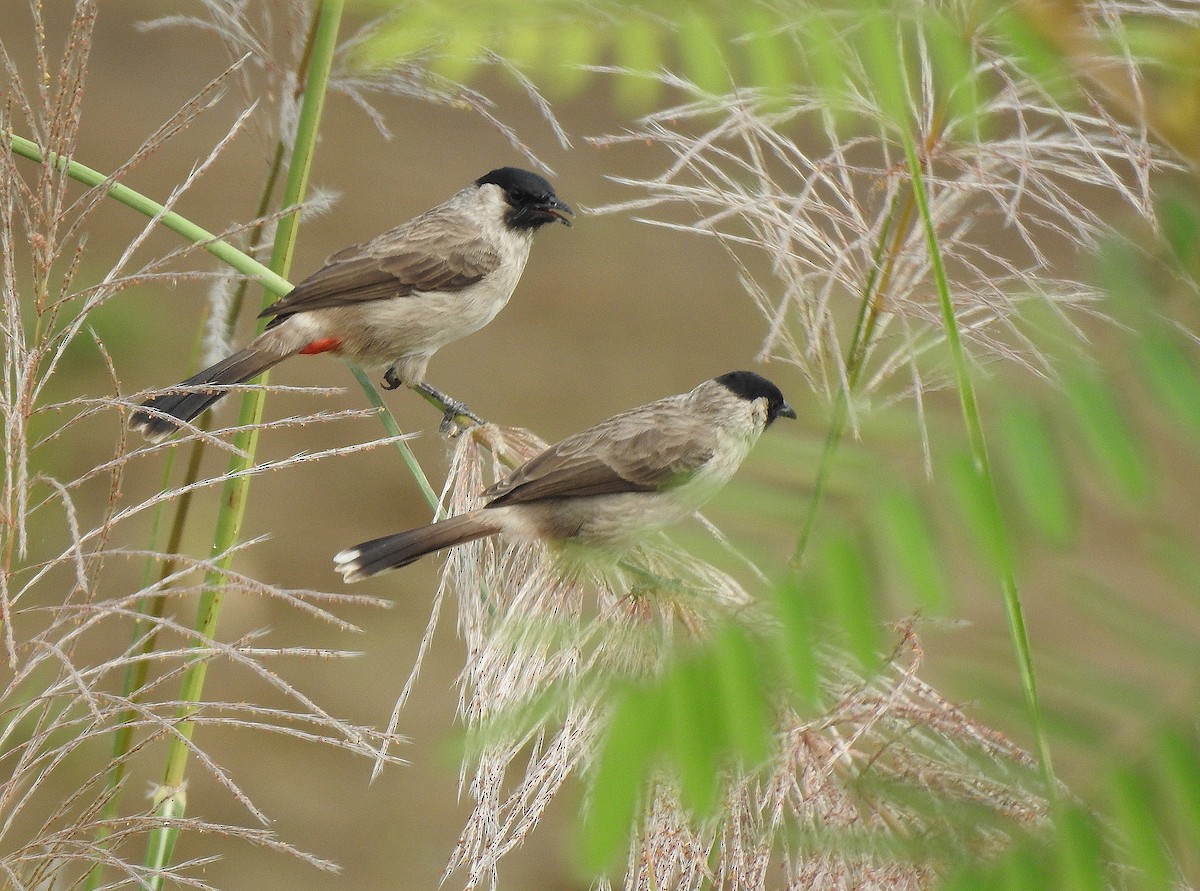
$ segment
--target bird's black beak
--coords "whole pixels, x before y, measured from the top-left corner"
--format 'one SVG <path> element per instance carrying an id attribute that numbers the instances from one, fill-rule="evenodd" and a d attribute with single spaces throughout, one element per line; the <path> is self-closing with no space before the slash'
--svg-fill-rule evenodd
<path id="1" fill-rule="evenodd" d="M 797 419 L 797 414 L 794 408 L 792 407 L 785 401 L 780 408 L 778 412 L 778 416 L 793 419 Z"/>
<path id="2" fill-rule="evenodd" d="M 551 219 L 560 222 L 569 227 L 572 225 L 567 216 L 575 216 L 574 211 L 570 206 L 556 197 L 552 197 L 544 203 L 539 205 L 537 209 Z"/>

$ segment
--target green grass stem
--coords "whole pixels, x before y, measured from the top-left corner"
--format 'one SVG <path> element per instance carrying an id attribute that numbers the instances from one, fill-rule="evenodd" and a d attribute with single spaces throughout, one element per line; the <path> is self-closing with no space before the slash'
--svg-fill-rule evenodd
<path id="1" fill-rule="evenodd" d="M 170 212 L 162 205 L 126 186 L 115 182 L 96 170 L 52 152 L 46 155 L 36 143 L 11 132 L 7 132 L 3 135 L 8 139 L 15 153 L 38 163 L 50 163 L 58 169 L 65 169 L 70 177 L 86 185 L 104 188 L 109 197 L 151 218 L 156 218 L 161 225 L 197 244 L 238 271 L 257 280 L 267 289 L 281 297 L 293 288 L 286 279 L 227 242 L 175 212 Z"/>
<path id="2" fill-rule="evenodd" d="M 157 641 L 157 622 L 164 614 L 166 593 L 160 592 L 139 599 L 135 609 L 140 617 L 134 622 L 133 641 L 135 661 L 128 663 L 123 679 L 121 697 L 132 702 L 136 701 L 145 683 L 149 666 L 148 655 L 154 651 Z M 199 479 L 201 463 L 208 444 L 205 439 L 194 439 L 190 445 L 187 464 L 181 486 L 184 491 L 177 501 L 165 549 L 159 539 L 161 523 L 170 504 L 164 501 L 156 508 L 151 533 L 149 550 L 153 553 L 178 554 L 181 547 L 195 493 L 190 486 Z M 109 794 L 100 816 L 95 842 L 100 845 L 109 834 L 108 826 L 118 817 L 121 798 L 119 788 L 128 770 L 127 760 L 133 741 L 133 725 L 138 713 L 132 708 L 122 711 L 114 731 L 111 767 L 105 784 Z M 261 245 L 264 228 L 262 220 L 269 212 L 285 157 L 286 147 L 281 139 L 277 144 L 256 214 L 260 221 L 250 230 L 249 245 L 252 250 Z M 149 557 L 143 577 L 143 587 L 148 586 L 155 575 L 160 583 L 176 571 L 177 563 L 173 556 L 164 562 Z M 242 278 L 226 310 L 225 324 L 231 324 L 240 314 L 250 279 Z M 169 486 L 177 450 L 170 449 L 165 460 L 161 491 L 166 492 Z M 98 862 L 89 873 L 85 891 L 95 891 L 103 877 L 104 867 Z M 204 330 L 203 323 L 198 331 L 191 365 L 196 368 Z M 208 431 L 212 414 L 206 411 L 197 422 L 198 428 Z M 305 73 L 310 48 L 306 47 L 302 69 Z"/>
<path id="3" fill-rule="evenodd" d="M 878 240 L 873 258 L 872 268 L 862 293 L 855 325 L 847 352 L 846 381 L 837 391 L 813 489 L 803 521 L 799 537 L 790 560 L 790 566 L 795 571 L 801 567 L 815 528 L 817 516 L 833 469 L 833 465 L 849 414 L 849 399 L 857 384 L 874 328 L 873 320 L 877 317 L 878 295 L 885 286 L 891 267 L 890 260 L 885 271 L 881 274 L 883 257 L 896 217 L 896 205 L 894 201 Z M 899 243 L 894 239 L 892 247 L 892 257 Z"/>
<path id="4" fill-rule="evenodd" d="M 1033 659 L 1016 580 L 1015 558 L 1002 514 L 974 388 L 958 325 L 935 224 L 930 211 L 921 163 L 911 131 L 906 124 L 900 127 L 918 214 L 922 220 L 941 309 L 945 333 L 951 357 L 979 493 L 997 544 L 997 556 L 1003 595 L 1012 643 L 1014 647 L 1023 693 L 1047 796 L 1052 801 L 1057 800 L 1057 785 L 1042 717 Z"/>
<path id="5" fill-rule="evenodd" d="M 266 391 L 260 388 L 244 394 L 234 444 L 241 453 L 232 457 L 228 470 L 231 478 L 224 484 L 211 552 L 217 566 L 207 573 L 195 623 L 196 647 L 215 636 L 223 599 L 225 576 L 232 560 L 229 552 L 240 537 L 249 495 L 250 475 L 244 473 L 254 462 Z M 317 9 L 309 67 L 283 199 L 284 207 L 294 207 L 304 201 L 344 4 L 343 0 L 324 0 Z M 166 807 L 182 810 L 177 793 L 185 788 L 189 746 L 196 724 L 189 718 L 200 708 L 209 659 L 195 659 L 185 672 L 181 686 L 179 721 L 168 745 L 167 763 L 159 793 Z M 279 220 L 270 265 L 270 270 L 286 283 L 298 235 L 299 213 L 295 210 Z M 178 829 L 169 824 L 151 833 L 144 865 L 160 872 L 171 862 Z M 151 891 L 162 888 L 161 873 L 150 877 Z M 273 302 L 274 295 L 269 288 L 263 305 Z"/>
<path id="6" fill-rule="evenodd" d="M 402 432 L 393 415 L 387 410 L 382 396 L 361 367 L 353 363 L 348 363 L 351 371 L 359 382 L 372 405 L 380 410 L 380 419 L 388 433 L 395 437 L 400 437 Z M 437 520 L 440 513 L 440 501 L 406 441 L 398 438 L 396 443 L 402 457 Z"/>

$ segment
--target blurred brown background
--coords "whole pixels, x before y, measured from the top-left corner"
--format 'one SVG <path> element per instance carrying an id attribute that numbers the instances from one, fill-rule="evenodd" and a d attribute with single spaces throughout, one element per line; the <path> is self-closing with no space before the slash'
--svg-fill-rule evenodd
<path id="1" fill-rule="evenodd" d="M 554 106 L 575 147 L 564 151 L 525 94 L 502 74 L 475 85 L 497 103 L 495 111 L 552 166 L 559 194 L 581 212 L 574 228 L 552 227 L 541 232 L 513 302 L 488 328 L 443 350 L 431 364 L 430 381 L 490 420 L 529 427 L 551 441 L 631 405 L 689 388 L 703 379 L 751 363 L 766 327 L 738 285 L 735 268 L 717 243 L 639 224 L 626 215 L 590 216 L 584 209 L 632 196 L 604 175 L 650 176 L 668 160 L 643 147 L 597 150 L 582 138 L 621 130 L 607 80 L 597 76 L 584 93 Z M 400 730 L 412 737 L 407 766 L 390 768 L 372 785 L 366 761 L 289 740 L 201 730 L 240 784 L 270 816 L 281 837 L 343 866 L 339 876 L 326 876 L 284 857 L 237 845 L 204 871 L 206 880 L 228 889 L 434 888 L 468 810 L 458 796 L 454 681 L 464 657 L 451 605 Z M 312 185 L 341 195 L 332 211 L 302 225 L 293 279 L 305 276 L 334 250 L 378 233 L 431 206 L 494 166 L 527 164 L 488 123 L 472 113 L 409 100 L 377 101 L 396 137 L 384 141 L 363 112 L 335 94 L 327 104 Z M 426 521 L 429 513 L 394 452 L 386 448 L 261 476 L 254 484 L 244 537 L 270 536 L 238 559 L 239 570 L 282 586 L 345 591 L 331 566 L 331 554 L 352 543 Z M 367 630 L 357 638 L 311 622 L 272 602 L 230 599 L 220 622 L 222 638 L 270 627 L 267 645 L 301 644 L 362 650 L 358 660 L 280 664 L 280 670 L 318 702 L 354 721 L 383 726 L 411 666 L 428 614 L 440 562 L 430 560 L 354 588 L 394 599 L 392 610 L 347 613 Z M 137 21 L 188 8 L 185 2 L 102 3 L 90 69 L 79 159 L 102 171 L 111 170 L 223 67 L 224 55 L 211 39 L 191 29 L 136 30 Z M 127 392 L 183 379 L 205 296 L 203 283 L 184 282 L 173 288 L 136 287 L 103 309 L 95 318 Z M 262 139 L 247 131 L 180 202 L 178 211 L 214 231 L 251 218 L 266 168 Z M 953 697 L 966 694 L 954 668 L 966 654 L 978 661 L 1010 659 L 1001 603 L 995 591 L 961 592 L 971 630 L 929 629 L 927 677 Z M 537 834 L 501 865 L 501 882 L 508 888 L 586 888 L 571 868 L 571 820 L 579 789 L 572 786 Z M 234 91 L 186 133 L 133 172 L 127 184 L 160 200 L 205 156 L 243 106 Z M 267 434 L 259 450 L 263 461 L 379 436 L 373 420 Z M 446 444 L 436 435 L 437 413 L 403 390 L 386 396 L 403 429 L 423 431 L 414 448 L 436 489 L 444 478 Z M 777 365 L 763 369 L 801 409 L 801 423 L 770 433 L 815 456 L 826 414 L 795 373 Z M 327 400 L 330 409 L 364 404 L 350 374 L 334 360 L 321 357 L 284 363 L 271 378 L 276 384 L 345 386 L 348 393 Z M 144 221 L 130 210 L 114 205 L 101 211 L 89 244 L 90 271 L 99 275 Z M 236 802 L 192 765 L 189 810 L 219 822 L 249 819 Z M 782 483 L 762 454 L 750 457 L 742 477 L 779 487 L 779 498 L 799 510 L 812 482 L 813 466 L 801 466 Z M 12 0 L 0 6 L 0 32 L 24 72 L 33 72 L 27 9 Z M 80 344 L 59 383 L 90 394 L 103 390 L 100 358 Z M 1039 648 L 1065 634 L 1052 597 L 1028 597 L 1031 632 Z M 222 666 L 209 675 L 210 696 L 237 700 L 269 697 L 259 684 Z M 791 552 L 794 524 L 739 543 L 779 564 Z M 203 555 L 210 540 L 215 490 L 202 494 L 185 549 Z M 159 487 L 159 465 L 143 461 L 125 483 L 126 502 L 144 499 Z M 269 418 L 310 411 L 312 396 L 284 395 L 268 399 Z M 157 778 L 163 758 L 151 750 L 130 787 L 138 793 Z M 1096 552 L 1108 552 L 1125 531 L 1121 519 L 1097 531 Z M 184 836 L 180 857 L 203 856 L 220 843 Z M 69 456 L 82 469 L 109 455 L 108 444 Z M 143 256 L 171 249 L 174 235 L 155 233 Z M 1027 744 L 1019 712 L 998 727 Z M 46 12 L 59 25 L 70 4 L 56 0 Z M 209 473 L 221 472 L 225 457 L 209 454 Z M 188 266 L 213 270 L 217 262 L 195 258 Z M 1037 590 L 1036 570 L 1025 589 Z"/>

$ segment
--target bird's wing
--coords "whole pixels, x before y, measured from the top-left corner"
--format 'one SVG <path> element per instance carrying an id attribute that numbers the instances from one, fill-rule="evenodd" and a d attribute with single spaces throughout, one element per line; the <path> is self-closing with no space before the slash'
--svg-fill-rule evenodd
<path id="1" fill-rule="evenodd" d="M 519 504 L 550 498 L 658 491 L 683 483 L 713 455 L 710 429 L 689 414 L 678 397 L 670 397 L 618 415 L 546 449 L 485 492 L 489 506 Z"/>
<path id="2" fill-rule="evenodd" d="M 263 311 L 262 316 L 277 316 L 296 312 L 355 304 L 373 300 L 408 296 L 416 292 L 461 290 L 477 282 L 497 268 L 501 259 L 497 249 L 480 236 L 478 228 L 460 220 L 431 212 L 368 242 L 343 249 L 330 256 L 325 266 L 298 284 L 295 289 Z"/>

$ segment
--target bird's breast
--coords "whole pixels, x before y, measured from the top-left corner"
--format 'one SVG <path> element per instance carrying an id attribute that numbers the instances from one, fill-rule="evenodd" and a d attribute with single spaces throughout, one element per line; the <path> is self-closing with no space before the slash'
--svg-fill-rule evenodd
<path id="1" fill-rule="evenodd" d="M 338 336 L 342 343 L 339 353 L 366 365 L 384 365 L 416 356 L 430 356 L 444 345 L 479 330 L 493 320 L 510 298 L 524 267 L 528 252 L 518 252 L 494 271 L 469 287 L 450 291 L 418 291 L 406 295 L 372 300 L 363 303 L 312 311 L 312 328 L 324 336 Z"/>

